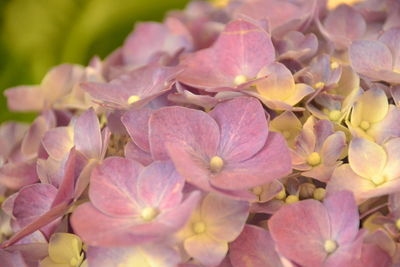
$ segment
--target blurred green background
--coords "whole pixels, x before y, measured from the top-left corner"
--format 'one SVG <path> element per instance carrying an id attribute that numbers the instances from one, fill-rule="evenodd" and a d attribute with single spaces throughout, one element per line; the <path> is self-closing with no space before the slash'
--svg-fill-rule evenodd
<path id="1" fill-rule="evenodd" d="M 189 0 L 0 0 L 0 91 L 12 86 L 21 85 L 38 84 L 49 69 L 53 66 L 64 62 L 86 64 L 92 56 L 97 55 L 103 58 L 122 44 L 127 35 L 131 32 L 136 21 L 146 21 L 150 20 L 161 21 L 166 11 L 183 8 Z M 6 101 L 1 92 L 0 103 L 0 121 L 12 120 L 29 121 L 33 119 L 33 114 L 12 113 L 7 110 Z"/>

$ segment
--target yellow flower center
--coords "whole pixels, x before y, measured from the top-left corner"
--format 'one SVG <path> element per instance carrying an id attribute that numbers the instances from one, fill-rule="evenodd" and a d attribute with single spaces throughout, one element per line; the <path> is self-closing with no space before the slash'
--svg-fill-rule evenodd
<path id="1" fill-rule="evenodd" d="M 284 187 L 275 197 L 276 199 L 281 200 L 285 199 L 286 195 L 286 192 Z"/>
<path id="2" fill-rule="evenodd" d="M 228 5 L 230 0 L 211 0 L 213 6 L 217 7 L 218 8 L 222 8 Z"/>
<path id="3" fill-rule="evenodd" d="M 257 187 L 252 188 L 252 192 L 256 195 L 258 196 L 262 194 L 263 190 L 264 189 L 260 186 L 255 186 Z"/>
<path id="4" fill-rule="evenodd" d="M 193 224 L 193 230 L 195 234 L 201 234 L 205 232 L 206 230 L 206 226 L 204 222 L 202 221 L 198 221 Z"/>
<path id="5" fill-rule="evenodd" d="M 324 249 L 326 253 L 330 254 L 334 252 L 337 248 L 337 243 L 333 240 L 326 240 L 324 244 Z"/>
<path id="6" fill-rule="evenodd" d="M 370 127 L 370 123 L 367 121 L 362 121 L 360 124 L 360 128 L 364 130 L 368 130 Z"/>
<path id="7" fill-rule="evenodd" d="M 307 158 L 307 163 L 311 166 L 316 166 L 320 164 L 321 162 L 321 158 L 319 154 L 320 153 L 314 152 L 312 152 Z"/>
<path id="8" fill-rule="evenodd" d="M 329 119 L 332 121 L 337 121 L 339 120 L 341 116 L 341 112 L 338 110 L 334 110 L 330 111 L 329 115 Z"/>
<path id="9" fill-rule="evenodd" d="M 70 262 L 70 266 L 76 266 L 78 264 L 78 260 L 75 258 L 71 258 Z"/>
<path id="10" fill-rule="evenodd" d="M 159 212 L 156 208 L 150 207 L 145 207 L 141 212 L 141 218 L 145 221 L 150 221 L 154 219 L 154 218 L 158 216 Z"/>
<path id="11" fill-rule="evenodd" d="M 247 78 L 245 75 L 239 75 L 235 77 L 234 80 L 234 84 L 237 86 L 246 82 L 247 82 L 248 79 Z"/>
<path id="12" fill-rule="evenodd" d="M 210 168 L 213 173 L 217 173 L 220 172 L 224 165 L 224 162 L 222 158 L 218 156 L 213 156 L 210 160 Z"/>
<path id="13" fill-rule="evenodd" d="M 286 204 L 290 204 L 295 203 L 299 201 L 299 197 L 296 195 L 291 195 L 287 196 L 287 197 L 285 201 Z"/>
<path id="14" fill-rule="evenodd" d="M 395 223 L 397 229 L 400 230 L 400 219 L 397 219 Z"/>
<path id="15" fill-rule="evenodd" d="M 319 82 L 315 84 L 314 87 L 316 89 L 322 89 L 325 85 L 325 83 L 323 82 Z"/>
<path id="16" fill-rule="evenodd" d="M 128 103 L 129 105 L 134 103 L 142 99 L 139 97 L 141 96 L 133 95 L 128 98 Z"/>
<path id="17" fill-rule="evenodd" d="M 313 194 L 313 198 L 317 200 L 322 201 L 324 199 L 326 192 L 327 191 L 323 188 L 316 188 L 318 189 L 314 190 Z"/>
<path id="18" fill-rule="evenodd" d="M 395 68 L 392 70 L 396 73 L 400 73 L 400 69 L 399 68 Z"/>
<path id="19" fill-rule="evenodd" d="M 377 186 L 381 185 L 386 182 L 387 178 L 386 180 L 386 177 L 381 175 L 382 176 L 376 176 L 371 178 L 371 181 Z"/>
<path id="20" fill-rule="evenodd" d="M 330 68 L 333 70 L 338 68 L 339 67 L 339 63 L 334 61 L 334 63 L 333 61 L 330 65 Z"/>

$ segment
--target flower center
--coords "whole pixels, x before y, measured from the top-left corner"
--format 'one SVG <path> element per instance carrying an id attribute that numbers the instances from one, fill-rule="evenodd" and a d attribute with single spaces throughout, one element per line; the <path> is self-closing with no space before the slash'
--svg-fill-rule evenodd
<path id="1" fill-rule="evenodd" d="M 154 218 L 158 216 L 159 212 L 156 208 L 150 207 L 145 207 L 141 212 L 141 218 L 145 221 L 150 221 L 154 219 Z"/>
<path id="2" fill-rule="evenodd" d="M 199 234 L 201 234 L 205 232 L 206 228 L 206 226 L 204 222 L 202 221 L 198 221 L 193 224 L 193 229 L 194 233 Z"/>
<path id="3" fill-rule="evenodd" d="M 339 63 L 334 61 L 334 63 L 333 61 L 330 65 L 330 68 L 333 70 L 338 68 L 339 67 Z"/>
<path id="4" fill-rule="evenodd" d="M 381 175 L 382 176 L 376 176 L 371 178 L 371 181 L 377 186 L 381 185 L 386 182 L 386 177 Z"/>
<path id="5" fill-rule="evenodd" d="M 283 189 L 274 197 L 279 200 L 284 200 L 286 196 L 286 193 L 285 188 L 281 188 Z"/>
<path id="6" fill-rule="evenodd" d="M 246 82 L 247 82 L 248 79 L 247 78 L 245 75 L 237 75 L 234 79 L 234 84 L 237 86 Z"/>
<path id="7" fill-rule="evenodd" d="M 339 120 L 341 116 L 341 112 L 338 110 L 332 110 L 329 114 L 329 119 L 332 121 L 337 121 Z"/>
<path id="8" fill-rule="evenodd" d="M 398 230 L 400 230 L 400 218 L 396 220 L 395 225 Z"/>
<path id="9" fill-rule="evenodd" d="M 220 172 L 224 165 L 224 162 L 222 158 L 218 156 L 213 156 L 210 160 L 210 168 L 213 173 L 217 173 Z"/>
<path id="10" fill-rule="evenodd" d="M 134 103 L 142 99 L 139 97 L 141 96 L 133 95 L 128 98 L 128 103 L 129 105 Z"/>
<path id="11" fill-rule="evenodd" d="M 370 127 L 370 123 L 367 121 L 362 121 L 360 124 L 360 128 L 364 130 L 364 131 L 369 129 Z"/>
<path id="12" fill-rule="evenodd" d="M 70 266 L 76 266 L 78 264 L 78 260 L 75 258 L 71 258 L 70 261 Z"/>
<path id="13" fill-rule="evenodd" d="M 320 164 L 321 162 L 321 158 L 319 154 L 320 153 L 314 152 L 312 152 L 307 158 L 307 163 L 311 166 L 316 166 Z"/>
<path id="14" fill-rule="evenodd" d="M 330 254 L 334 252 L 337 248 L 337 243 L 333 240 L 326 240 L 324 244 L 324 249 L 326 253 Z"/>
<path id="15" fill-rule="evenodd" d="M 323 82 L 319 82 L 315 84 L 314 87 L 316 89 L 323 89 L 321 88 L 325 87 L 325 83 Z"/>
<path id="16" fill-rule="evenodd" d="M 327 191 L 323 188 L 318 188 L 314 190 L 313 194 L 313 198 L 317 200 L 322 201 L 324 199 L 326 192 Z"/>
<path id="17" fill-rule="evenodd" d="M 290 204 L 295 203 L 299 201 L 299 197 L 296 195 L 291 195 L 287 196 L 287 197 L 285 201 L 285 203 Z"/>
<path id="18" fill-rule="evenodd" d="M 252 190 L 253 193 L 258 196 L 262 194 L 263 190 L 264 189 L 260 186 L 255 186 L 257 187 L 253 187 Z"/>

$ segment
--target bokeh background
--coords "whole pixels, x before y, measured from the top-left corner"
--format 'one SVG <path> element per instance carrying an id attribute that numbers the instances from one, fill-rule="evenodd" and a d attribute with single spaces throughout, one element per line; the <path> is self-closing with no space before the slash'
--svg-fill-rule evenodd
<path id="1" fill-rule="evenodd" d="M 33 119 L 34 114 L 11 113 L 7 109 L 6 100 L 1 92 L 5 89 L 17 85 L 38 84 L 49 69 L 53 66 L 62 63 L 72 63 L 87 64 L 91 57 L 97 55 L 103 58 L 122 44 L 127 35 L 133 30 L 134 23 L 138 21 L 161 21 L 168 10 L 175 9 L 181 9 L 187 4 L 188 0 L 0 0 L 0 122 L 8 120 L 29 121 Z"/>

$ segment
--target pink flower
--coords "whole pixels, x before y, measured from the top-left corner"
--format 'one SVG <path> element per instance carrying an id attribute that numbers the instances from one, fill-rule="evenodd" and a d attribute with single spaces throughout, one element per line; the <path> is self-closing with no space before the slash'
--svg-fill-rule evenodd
<path id="1" fill-rule="evenodd" d="M 176 172 L 172 164 L 167 162 L 155 162 L 144 168 L 138 163 L 124 158 L 110 157 L 97 166 L 92 173 L 89 191 L 90 203 L 83 204 L 76 209 L 71 218 L 72 225 L 76 233 L 88 244 L 94 246 L 118 246 L 135 245 L 163 238 L 179 229 L 184 225 L 198 202 L 200 195 L 195 191 L 183 200 L 182 188 L 184 184 L 184 180 Z"/>
<path id="2" fill-rule="evenodd" d="M 325 199 L 323 204 L 315 200 L 306 200 L 284 206 L 272 216 L 268 223 L 272 237 L 276 243 L 279 253 L 284 256 L 302 266 L 350 266 L 360 259 L 363 233 L 359 231 L 359 216 L 357 206 L 351 192 L 346 191 L 342 191 L 330 195 Z"/>

